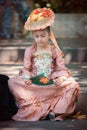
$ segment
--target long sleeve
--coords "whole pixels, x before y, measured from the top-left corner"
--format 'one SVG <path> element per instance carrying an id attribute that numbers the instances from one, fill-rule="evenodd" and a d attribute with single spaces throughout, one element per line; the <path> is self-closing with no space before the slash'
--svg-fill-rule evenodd
<path id="1" fill-rule="evenodd" d="M 31 71 L 32 71 L 32 61 L 33 47 L 32 46 L 28 47 L 25 51 L 24 56 L 24 63 L 23 64 L 24 68 L 23 69 L 23 73 L 31 76 L 33 75 Z"/>
<path id="2" fill-rule="evenodd" d="M 61 53 L 58 49 L 54 48 L 52 54 L 53 52 L 54 65 L 54 69 L 51 75 L 51 79 L 55 79 L 55 78 L 63 76 L 68 77 L 71 75 L 69 70 L 65 67 L 64 58 L 63 58 Z"/>
<path id="3" fill-rule="evenodd" d="M 24 59 L 24 68 L 28 70 L 31 70 L 31 64 L 32 66 L 31 60 L 31 56 L 32 58 L 31 53 L 31 47 L 29 47 L 25 50 Z"/>

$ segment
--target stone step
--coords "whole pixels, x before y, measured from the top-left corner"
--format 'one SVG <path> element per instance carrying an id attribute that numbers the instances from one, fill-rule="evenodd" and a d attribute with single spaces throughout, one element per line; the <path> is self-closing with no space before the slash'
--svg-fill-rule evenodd
<path id="1" fill-rule="evenodd" d="M 24 50 L 25 52 L 26 47 L 31 45 L 33 41 L 32 38 L 31 39 L 27 39 L 11 40 L 1 40 L 0 43 L 0 63 L 5 63 L 3 62 L 9 63 L 14 62 L 12 63 L 18 62 L 22 62 L 23 60 L 24 54 Z M 62 51 L 64 52 L 65 56 L 65 63 L 76 62 L 87 62 L 87 43 L 86 39 L 57 39 L 57 40 Z"/>
<path id="2" fill-rule="evenodd" d="M 72 63 L 70 64 L 66 64 L 66 67 L 70 70 L 72 75 L 75 79 L 80 85 L 83 89 L 84 93 L 85 91 L 84 87 L 86 87 L 87 89 L 87 63 L 81 63 L 83 64 L 76 63 Z M 9 64 L 0 64 L 0 72 L 1 74 L 5 74 L 9 76 L 10 77 L 12 77 L 18 73 L 19 69 L 20 69 L 24 66 L 23 65 L 21 62 L 20 64 L 18 63 L 13 64 L 15 63 L 11 64 L 13 63 Z"/>
<path id="3" fill-rule="evenodd" d="M 76 106 L 75 112 L 79 112 L 83 113 L 87 115 L 87 101 L 86 103 L 87 95 L 87 88 L 85 88 L 85 94 L 84 91 L 83 92 L 82 87 L 81 89 L 82 91 L 79 96 L 78 99 Z"/>
<path id="4" fill-rule="evenodd" d="M 75 79 L 80 85 L 81 87 L 80 96 L 79 96 L 76 108 L 77 113 L 79 111 L 80 111 L 86 114 L 87 114 L 87 101 L 86 103 L 87 95 L 87 40 L 85 39 L 57 39 L 59 45 L 62 50 L 63 48 L 63 50 L 65 54 L 65 62 L 67 63 L 66 65 L 70 70 L 72 74 Z M 23 59 L 24 51 L 27 46 L 31 45 L 33 40 L 31 39 L 12 40 L 14 39 L 10 40 L 4 40 L 0 41 L 0 72 L 1 74 L 5 74 L 11 77 L 15 76 L 18 72 L 19 69 L 23 67 Z"/>
<path id="5" fill-rule="evenodd" d="M 13 63 L 18 62 L 22 62 L 23 61 L 24 53 L 25 50 L 27 48 L 22 46 L 18 47 L 14 46 L 16 47 L 11 46 L 13 47 L 0 47 L 0 63 L 9 62 L 15 62 Z M 65 57 L 65 63 L 76 62 L 87 62 L 87 48 L 76 48 L 64 47 L 61 49 L 64 53 Z"/>
<path id="6" fill-rule="evenodd" d="M 66 68 L 67 66 L 70 70 L 72 74 L 72 75 L 75 79 L 80 85 L 81 89 L 80 92 L 80 96 L 78 97 L 78 101 L 77 103 L 75 112 L 81 111 L 82 113 L 87 114 L 87 101 L 86 103 L 87 95 L 87 63 L 81 63 L 83 64 L 79 63 L 73 63 L 69 64 L 66 64 Z M 23 67 L 23 64 L 21 63 L 11 63 L 9 64 L 0 64 L 0 74 L 4 74 L 10 77 L 16 76 L 15 75 L 19 72 L 17 71 Z"/>
<path id="7" fill-rule="evenodd" d="M 59 48 L 65 47 L 78 48 L 82 48 L 86 47 L 87 49 L 87 38 L 56 38 L 57 41 L 59 46 L 61 47 Z M 27 46 L 33 43 L 35 41 L 31 38 L 25 38 L 21 39 L 12 39 L 4 40 L 6 39 L 2 40 L 4 39 L 0 40 L 0 47 L 15 46 L 20 46 L 18 47 L 23 46 Z"/>
<path id="8" fill-rule="evenodd" d="M 72 75 L 76 81 L 80 84 L 81 89 L 80 92 L 80 97 L 79 95 L 78 100 L 75 112 L 81 111 L 82 112 L 86 114 L 87 114 L 87 101 L 86 103 L 87 95 L 87 63 L 81 63 L 83 64 L 76 63 L 72 63 L 70 64 L 66 64 L 66 68 L 67 66 L 70 70 L 72 74 Z M 22 63 L 18 64 L 20 63 L 14 63 L 16 64 L 9 63 L 11 64 L 0 64 L 0 74 L 4 74 L 10 77 L 12 77 L 16 75 L 18 73 L 19 69 L 20 69 L 24 66 L 23 65 Z"/>

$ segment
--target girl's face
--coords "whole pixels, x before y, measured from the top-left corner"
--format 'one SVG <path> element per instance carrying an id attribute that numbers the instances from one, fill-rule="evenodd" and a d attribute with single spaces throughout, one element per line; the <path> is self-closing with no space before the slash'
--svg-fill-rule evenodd
<path id="1" fill-rule="evenodd" d="M 49 34 L 47 30 L 45 29 L 41 30 L 39 30 L 33 31 L 33 35 L 34 39 L 38 46 L 43 47 L 45 47 L 48 43 L 49 38 Z"/>

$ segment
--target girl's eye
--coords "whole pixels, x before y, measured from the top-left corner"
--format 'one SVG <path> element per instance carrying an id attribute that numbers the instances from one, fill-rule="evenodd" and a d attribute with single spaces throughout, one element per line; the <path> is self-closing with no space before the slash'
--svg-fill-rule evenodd
<path id="1" fill-rule="evenodd" d="M 37 38 L 40 36 L 35 36 Z"/>
<path id="2" fill-rule="evenodd" d="M 44 35 L 41 36 L 42 38 L 46 36 Z M 40 36 L 37 36 L 39 35 L 35 36 L 37 38 Z"/>
<path id="3" fill-rule="evenodd" d="M 42 37 L 45 37 L 45 35 L 42 35 Z"/>

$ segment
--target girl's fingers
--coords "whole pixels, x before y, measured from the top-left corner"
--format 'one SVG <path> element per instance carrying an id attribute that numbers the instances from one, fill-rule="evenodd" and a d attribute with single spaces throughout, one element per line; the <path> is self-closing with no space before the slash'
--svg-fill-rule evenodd
<path id="1" fill-rule="evenodd" d="M 23 70 L 21 68 L 19 71 L 19 77 L 23 72 Z"/>
<path id="2" fill-rule="evenodd" d="M 60 85 L 64 80 L 62 78 L 58 78 L 54 80 L 54 81 L 56 85 Z"/>
<path id="3" fill-rule="evenodd" d="M 29 85 L 33 82 L 31 80 L 27 80 L 26 79 L 25 84 Z"/>
<path id="4" fill-rule="evenodd" d="M 56 84 L 57 85 L 59 86 L 61 83 L 61 81 L 57 81 Z"/>

